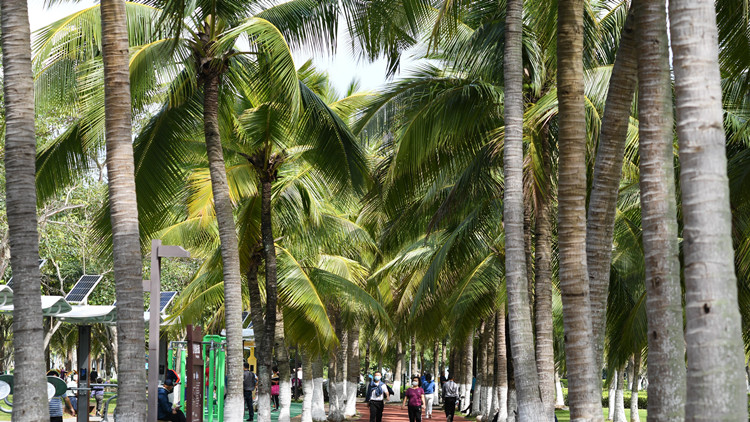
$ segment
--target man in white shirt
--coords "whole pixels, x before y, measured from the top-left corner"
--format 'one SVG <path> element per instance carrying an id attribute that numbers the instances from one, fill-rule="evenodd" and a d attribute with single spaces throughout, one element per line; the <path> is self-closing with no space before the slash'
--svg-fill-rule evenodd
<path id="1" fill-rule="evenodd" d="M 375 372 L 374 375 L 373 380 L 369 385 L 366 394 L 366 399 L 369 403 L 370 415 L 370 422 L 382 422 L 382 418 L 384 407 L 384 401 L 388 399 L 389 395 L 388 387 L 381 379 L 383 375 L 379 372 Z"/>

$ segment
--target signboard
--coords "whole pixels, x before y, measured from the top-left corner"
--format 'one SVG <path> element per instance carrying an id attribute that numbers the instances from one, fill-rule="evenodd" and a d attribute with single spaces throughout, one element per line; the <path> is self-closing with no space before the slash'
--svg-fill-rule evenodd
<path id="1" fill-rule="evenodd" d="M 198 327 L 194 327 L 188 324 L 187 329 L 186 387 L 186 417 L 188 421 L 195 422 L 203 422 L 203 362 L 201 350 L 202 340 L 202 330 Z"/>

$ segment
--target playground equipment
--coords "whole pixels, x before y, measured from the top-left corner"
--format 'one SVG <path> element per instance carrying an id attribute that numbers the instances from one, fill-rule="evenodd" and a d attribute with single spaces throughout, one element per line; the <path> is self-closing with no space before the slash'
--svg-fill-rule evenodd
<path id="1" fill-rule="evenodd" d="M 200 346 L 202 365 L 194 365 L 192 370 L 188 357 L 191 346 L 190 342 L 180 341 L 172 341 L 169 345 L 167 364 L 169 369 L 176 371 L 183 380 L 197 380 L 201 386 L 198 401 L 200 405 L 195 407 L 202 409 L 203 422 L 220 422 L 224 420 L 224 398 L 226 390 L 226 337 L 219 335 L 207 335 L 202 338 Z M 188 395 L 190 395 L 190 386 L 186 388 L 175 389 L 175 402 L 179 402 L 181 408 L 186 414 L 190 414 L 191 410 Z M 250 351 L 248 362 L 255 367 L 254 340 L 254 333 L 251 327 L 243 330 L 244 347 Z"/>
<path id="2" fill-rule="evenodd" d="M 115 324 L 117 320 L 116 302 L 110 306 L 94 306 L 86 304 L 88 297 L 102 279 L 102 275 L 83 275 L 64 299 L 62 296 L 41 296 L 43 315 L 58 318 L 64 322 L 78 325 L 79 338 L 78 351 L 78 368 L 79 380 L 77 392 L 79 406 L 88 407 L 90 387 L 89 375 L 91 366 L 90 355 L 91 325 L 95 323 Z M 162 340 L 159 334 L 160 326 L 164 319 L 164 312 L 166 308 L 176 296 L 176 292 L 161 292 L 160 273 L 161 257 L 190 257 L 189 253 L 181 247 L 162 245 L 160 240 L 156 239 L 152 241 L 151 262 L 151 280 L 144 280 L 144 291 L 151 291 L 151 298 L 160 298 L 158 307 L 155 303 L 148 312 L 144 313 L 144 320 L 149 323 L 150 332 L 149 349 L 149 368 L 148 372 L 149 388 L 149 422 L 156 422 L 157 390 L 159 383 L 159 375 L 165 373 L 164 365 L 158 365 L 167 358 L 160 359 L 159 344 Z M 6 285 L 0 285 L 0 313 L 10 313 L 14 312 L 12 282 L 12 277 Z M 11 384 L 0 379 L 0 397 L 6 389 L 12 391 L 12 377 L 10 377 Z M 88 422 L 89 417 L 88 412 L 77 412 L 77 422 Z M 6 396 L 0 398 L 12 407 Z M 39 267 L 43 266 L 46 260 L 39 260 Z M 0 411 L 5 411 L 1 406 Z"/>

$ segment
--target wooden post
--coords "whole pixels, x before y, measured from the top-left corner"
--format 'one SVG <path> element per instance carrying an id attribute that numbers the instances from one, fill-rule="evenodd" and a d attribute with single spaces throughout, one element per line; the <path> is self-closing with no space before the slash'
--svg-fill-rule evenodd
<path id="1" fill-rule="evenodd" d="M 188 324 L 187 329 L 186 387 L 185 395 L 186 399 L 186 416 L 188 421 L 195 422 L 203 422 L 203 387 L 204 365 L 201 352 L 202 344 L 202 332 L 200 327 L 194 327 Z"/>

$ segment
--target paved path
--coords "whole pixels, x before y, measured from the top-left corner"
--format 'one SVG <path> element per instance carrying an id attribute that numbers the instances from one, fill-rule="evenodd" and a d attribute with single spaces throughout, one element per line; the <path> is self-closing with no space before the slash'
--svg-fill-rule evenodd
<path id="1" fill-rule="evenodd" d="M 383 422 L 399 422 L 408 421 L 408 413 L 406 408 L 401 408 L 399 404 L 386 404 L 383 415 Z M 437 422 L 445 422 L 446 420 L 442 407 L 433 409 L 433 418 L 427 419 L 423 415 L 422 422 L 428 422 L 434 421 Z M 360 417 L 359 421 L 369 421 L 369 407 L 364 403 L 357 403 L 357 409 L 361 416 Z M 467 421 L 467 420 L 456 415 L 453 421 Z"/>

